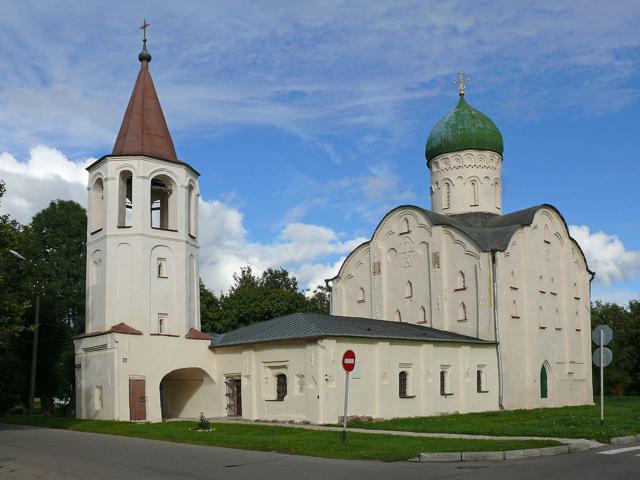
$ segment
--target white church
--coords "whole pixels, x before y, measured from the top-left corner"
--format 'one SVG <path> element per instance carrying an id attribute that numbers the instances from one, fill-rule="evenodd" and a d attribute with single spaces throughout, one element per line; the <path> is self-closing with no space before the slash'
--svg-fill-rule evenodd
<path id="1" fill-rule="evenodd" d="M 592 404 L 590 352 L 590 285 L 593 275 L 578 244 L 570 236 L 565 221 L 558 210 L 548 203 L 512 213 L 502 213 L 503 137 L 493 122 L 466 102 L 461 81 L 458 105 L 434 126 L 426 144 L 426 161 L 431 174 L 431 211 L 418 206 L 400 206 L 385 215 L 369 239 L 348 255 L 336 277 L 326 281 L 331 290 L 331 315 L 294 314 L 216 335 L 199 331 L 198 172 L 178 158 L 151 78 L 146 43 L 139 57 L 141 67 L 112 152 L 89 166 L 86 332 L 74 338 L 78 418 L 155 421 L 171 418 L 222 417 L 323 423 L 336 422 L 342 414 L 345 381 L 340 359 L 347 348 L 356 352 L 357 362 L 351 377 L 349 414 L 379 418 L 422 416 L 446 413 Z"/>

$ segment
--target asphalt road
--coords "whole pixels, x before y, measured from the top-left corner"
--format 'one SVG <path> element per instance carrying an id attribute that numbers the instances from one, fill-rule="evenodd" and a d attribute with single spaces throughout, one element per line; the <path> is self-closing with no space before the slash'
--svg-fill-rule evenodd
<path id="1" fill-rule="evenodd" d="M 612 479 L 619 480 L 640 478 L 640 443 L 618 447 L 610 446 L 591 451 L 559 456 L 498 462 L 491 462 L 434 464 L 401 462 L 393 463 L 323 459 L 274 453 L 197 446 L 106 435 L 0 424 L 0 479 L 119 479 L 237 479 L 280 480 L 292 478 L 305 480 L 324 479 L 387 479 L 391 478 L 414 479 L 515 479 L 519 480 L 534 479 Z M 597 452 L 617 450 L 634 446 L 638 449 L 604 455 Z"/>

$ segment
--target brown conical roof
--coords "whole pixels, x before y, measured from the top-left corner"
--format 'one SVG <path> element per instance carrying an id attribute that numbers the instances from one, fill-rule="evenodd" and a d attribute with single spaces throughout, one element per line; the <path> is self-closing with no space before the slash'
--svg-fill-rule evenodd
<path id="1" fill-rule="evenodd" d="M 141 62 L 141 67 L 113 149 L 112 155 L 144 155 L 172 161 L 179 161 L 174 146 L 148 67 L 150 55 L 145 56 L 141 53 L 139 58 Z"/>

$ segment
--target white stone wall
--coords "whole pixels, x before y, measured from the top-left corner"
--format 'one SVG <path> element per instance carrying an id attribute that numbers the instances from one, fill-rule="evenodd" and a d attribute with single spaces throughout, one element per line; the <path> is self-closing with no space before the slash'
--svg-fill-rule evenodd
<path id="1" fill-rule="evenodd" d="M 347 257 L 332 285 L 331 314 L 346 316 L 361 316 L 384 320 L 396 320 L 423 325 L 490 340 L 495 339 L 492 313 L 490 307 L 490 256 L 480 251 L 468 237 L 455 229 L 432 225 L 422 210 L 415 207 L 401 207 L 389 213 L 378 226 L 371 241 L 359 247 Z M 364 299 L 359 295 L 360 289 L 365 292 Z M 461 274 L 465 282 L 459 285 Z"/>
<path id="2" fill-rule="evenodd" d="M 431 185 L 430 189 L 432 210 L 437 213 L 451 215 L 472 212 L 483 212 L 501 214 L 502 210 L 502 185 L 501 176 L 502 156 L 494 152 L 481 150 L 464 150 L 457 152 L 442 154 L 432 159 L 429 165 L 431 172 Z"/>
<path id="3" fill-rule="evenodd" d="M 544 208 L 537 212 L 531 227 L 523 228 L 512 239 L 506 251 L 497 253 L 498 305 L 505 386 L 504 403 L 505 408 L 533 408 L 543 406 L 554 406 L 588 404 L 592 402 L 590 346 L 590 276 L 577 243 L 570 238 L 565 223 L 554 209 Z M 540 398 L 540 369 L 546 362 L 549 372 L 549 394 L 547 399 Z"/>
<path id="4" fill-rule="evenodd" d="M 398 341 L 386 341 L 371 339 L 338 339 L 282 344 L 275 343 L 252 347 L 222 348 L 216 350 L 217 372 L 215 393 L 211 403 L 215 406 L 216 416 L 225 416 L 225 377 L 240 375 L 242 379 L 243 417 L 251 419 L 309 421 L 313 423 L 336 422 L 343 413 L 345 373 L 341 365 L 342 354 L 348 349 L 355 350 L 358 364 L 351 376 L 349 395 L 349 415 L 364 415 L 376 418 L 386 418 L 431 415 L 446 413 L 494 410 L 498 408 L 498 391 L 497 366 L 494 346 Z M 272 377 L 277 373 L 286 373 L 288 380 L 288 396 L 282 401 L 275 401 L 275 387 Z M 450 395 L 440 396 L 439 378 L 441 367 L 449 371 Z M 399 375 L 401 371 L 408 371 L 408 398 L 399 398 Z M 477 393 L 476 371 L 479 366 L 485 370 L 485 392 Z"/>
<path id="5" fill-rule="evenodd" d="M 167 375 L 184 370 L 189 370 L 180 376 L 183 388 L 177 390 L 178 396 L 188 394 L 190 398 L 165 398 L 169 403 L 166 408 L 171 413 L 178 413 L 181 418 L 197 418 L 201 411 L 210 417 L 217 414 L 213 404 L 216 360 L 209 348 L 209 340 L 192 340 L 182 337 L 142 335 L 109 334 L 75 339 L 77 418 L 112 419 L 126 421 L 130 420 L 129 401 L 129 378 L 145 379 L 146 388 L 146 413 L 148 421 L 161 421 L 160 384 Z M 100 409 L 95 400 L 96 386 L 102 389 L 103 404 Z M 192 384 L 198 378 L 194 373 L 200 373 L 200 387 L 195 391 L 182 381 Z M 92 352 L 96 347 L 104 347 L 101 351 Z M 181 405 L 177 411 L 175 405 Z"/>

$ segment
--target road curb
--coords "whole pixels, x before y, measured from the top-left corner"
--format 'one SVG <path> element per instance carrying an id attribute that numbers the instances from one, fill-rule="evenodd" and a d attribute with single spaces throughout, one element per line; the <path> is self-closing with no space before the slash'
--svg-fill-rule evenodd
<path id="1" fill-rule="evenodd" d="M 502 451 L 478 452 L 451 452 L 429 453 L 422 453 L 418 456 L 408 460 L 410 461 L 423 463 L 444 462 L 494 461 L 504 461 L 528 458 L 560 455 L 586 451 L 602 445 L 594 445 L 587 441 L 575 442 L 569 444 L 551 447 Z"/>
<path id="2" fill-rule="evenodd" d="M 631 435 L 627 436 L 615 437 L 610 439 L 610 444 L 615 445 L 622 445 L 637 442 L 635 441 L 640 441 L 640 434 L 638 435 Z"/>

